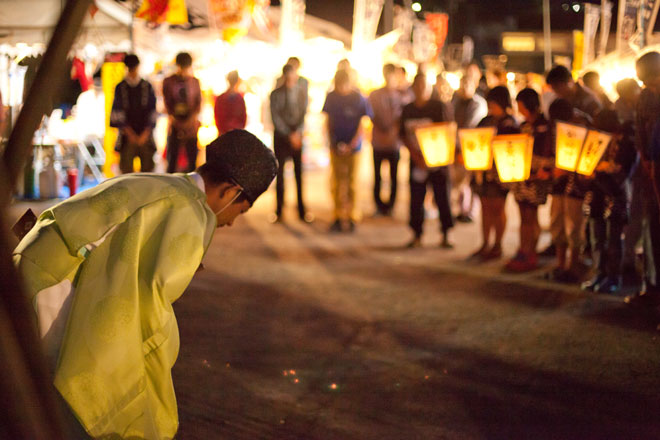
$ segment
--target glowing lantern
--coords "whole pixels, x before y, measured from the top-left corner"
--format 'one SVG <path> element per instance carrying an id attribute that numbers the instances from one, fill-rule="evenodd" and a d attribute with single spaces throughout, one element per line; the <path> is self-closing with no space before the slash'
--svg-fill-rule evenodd
<path id="1" fill-rule="evenodd" d="M 580 153 L 585 139 L 587 135 L 588 129 L 582 126 L 561 122 L 556 122 L 556 167 L 568 171 L 575 171 L 580 157 Z"/>
<path id="2" fill-rule="evenodd" d="M 420 126 L 414 131 L 426 164 L 430 168 L 439 167 L 453 164 L 455 153 L 455 143 L 457 128 L 456 122 L 444 122 Z"/>
<path id="3" fill-rule="evenodd" d="M 583 146 L 580 159 L 576 171 L 581 174 L 589 176 L 593 173 L 598 163 L 602 157 L 610 142 L 612 137 L 610 134 L 593 130 L 590 130 Z"/>
<path id="4" fill-rule="evenodd" d="M 556 161 L 556 167 L 565 170 L 579 173 L 585 175 L 591 175 L 602 157 L 610 142 L 612 137 L 610 134 L 594 130 L 589 130 L 585 127 L 561 122 L 557 122 Z"/>
<path id="5" fill-rule="evenodd" d="M 533 151 L 533 137 L 526 134 L 520 134 L 518 135 L 507 135 L 497 136 L 493 139 L 492 146 L 493 154 L 497 170 L 501 181 L 504 182 L 518 182 L 527 180 L 530 174 Z"/>
<path id="6" fill-rule="evenodd" d="M 485 127 L 487 128 L 464 129 L 458 130 L 458 134 L 465 166 L 466 170 L 488 170 L 492 168 L 492 153 L 491 144 L 496 132 L 496 127 Z"/>

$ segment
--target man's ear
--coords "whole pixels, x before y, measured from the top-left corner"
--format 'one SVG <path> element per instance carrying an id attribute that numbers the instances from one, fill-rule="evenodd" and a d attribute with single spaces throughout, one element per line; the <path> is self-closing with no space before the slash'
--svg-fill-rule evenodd
<path id="1" fill-rule="evenodd" d="M 229 183 L 221 183 L 219 186 L 219 197 L 222 198 L 226 196 L 229 191 L 241 189 L 239 187 L 233 184 Z"/>

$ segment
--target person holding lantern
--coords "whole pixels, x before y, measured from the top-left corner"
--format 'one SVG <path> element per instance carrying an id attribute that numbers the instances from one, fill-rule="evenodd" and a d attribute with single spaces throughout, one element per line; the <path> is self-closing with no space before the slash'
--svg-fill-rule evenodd
<path id="1" fill-rule="evenodd" d="M 515 257 L 507 263 L 506 269 L 515 272 L 524 272 L 536 269 L 538 262 L 536 247 L 540 233 L 540 226 L 538 220 L 538 207 L 546 203 L 551 178 L 553 149 L 551 144 L 550 127 L 540 108 L 540 99 L 538 93 L 530 88 L 525 88 L 516 97 L 518 109 L 525 120 L 521 127 L 521 132 L 531 135 L 534 139 L 533 154 L 530 178 L 523 182 L 516 182 L 513 186 L 513 193 L 519 206 L 521 223 L 520 228 L 520 248 Z"/>
<path id="2" fill-rule="evenodd" d="M 449 241 L 448 234 L 453 225 L 453 219 L 450 206 L 450 179 L 448 165 L 430 169 L 426 163 L 415 133 L 416 128 L 432 123 L 453 121 L 453 115 L 450 107 L 442 102 L 430 99 L 430 92 L 424 73 L 419 73 L 415 76 L 412 86 L 415 96 L 415 100 L 403 107 L 400 123 L 400 131 L 402 139 L 410 154 L 410 226 L 414 233 L 413 239 L 407 246 L 411 248 L 420 247 L 425 213 L 424 208 L 424 202 L 428 185 L 432 186 L 436 205 L 439 212 L 442 239 L 440 245 L 443 249 L 453 247 Z"/>
<path id="3" fill-rule="evenodd" d="M 547 274 L 547 278 L 566 283 L 577 283 L 581 278 L 584 268 L 581 261 L 581 254 L 585 239 L 585 220 L 582 209 L 585 194 L 586 180 L 574 172 L 565 171 L 555 167 L 553 171 L 552 187 L 551 192 L 552 197 L 550 229 L 555 250 L 557 262 L 556 267 Z M 571 103 L 564 99 L 556 99 L 550 106 L 549 110 L 551 126 L 555 128 L 555 123 L 559 121 L 588 126 L 592 124 L 592 120 L 588 115 L 573 107 Z M 556 139 L 556 132 L 552 138 Z"/>
<path id="4" fill-rule="evenodd" d="M 502 252 L 502 240 L 506 225 L 505 201 L 509 190 L 500 181 L 497 171 L 494 166 L 491 170 L 474 172 L 471 183 L 473 192 L 479 196 L 482 208 L 481 224 L 483 245 L 470 257 L 485 260 L 501 258 Z M 489 91 L 486 97 L 488 108 L 488 115 L 479 123 L 477 127 L 497 127 L 497 135 L 514 134 L 520 133 L 519 127 L 512 115 L 512 102 L 508 89 L 504 86 L 497 86 Z M 490 246 L 490 239 L 491 231 L 494 232 L 494 244 Z"/>
<path id="5" fill-rule="evenodd" d="M 595 172 L 591 177 L 590 188 L 585 197 L 584 208 L 590 223 L 592 254 L 594 258 L 594 276 L 589 280 L 582 283 L 582 289 L 602 293 L 614 293 L 620 290 L 622 283 L 622 269 L 624 245 L 624 230 L 629 218 L 630 194 L 628 190 L 632 173 L 638 161 L 638 156 L 634 144 L 634 133 L 630 125 L 623 126 L 614 110 L 603 110 L 594 121 L 596 128 L 612 134 L 613 138 L 608 147 L 603 158 L 597 166 Z"/>

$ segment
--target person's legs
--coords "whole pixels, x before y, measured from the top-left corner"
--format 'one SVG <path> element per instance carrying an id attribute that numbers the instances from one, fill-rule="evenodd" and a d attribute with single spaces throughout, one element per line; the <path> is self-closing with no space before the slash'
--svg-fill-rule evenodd
<path id="1" fill-rule="evenodd" d="M 302 149 L 297 149 L 292 151 L 292 157 L 294 166 L 294 170 L 296 183 L 297 197 L 298 211 L 300 219 L 304 220 L 306 212 L 303 196 L 302 165 Z"/>
<path id="2" fill-rule="evenodd" d="M 581 284 L 582 289 L 587 290 L 595 290 L 605 280 L 607 272 L 606 269 L 608 262 L 607 241 L 608 243 L 607 230 L 607 223 L 602 215 L 597 215 L 588 220 L 590 224 L 589 230 L 591 235 L 590 243 L 593 262 L 593 277 Z"/>
<path id="3" fill-rule="evenodd" d="M 399 151 L 398 150 L 389 154 L 388 159 L 389 163 L 390 177 L 390 193 L 389 198 L 387 204 L 387 210 L 389 214 L 392 211 L 395 203 L 397 193 L 398 181 L 398 165 L 400 157 Z"/>
<path id="4" fill-rule="evenodd" d="M 507 218 L 506 217 L 505 207 L 506 197 L 494 197 L 493 200 L 494 226 L 495 232 L 495 243 L 492 249 L 499 249 L 501 254 L 501 247 L 503 236 L 505 231 Z"/>
<path id="5" fill-rule="evenodd" d="M 166 158 L 168 163 L 167 166 L 167 173 L 175 173 L 177 169 L 177 162 L 180 144 L 176 130 L 171 126 L 170 131 L 167 140 L 167 147 Z"/>
<path id="6" fill-rule="evenodd" d="M 193 172 L 196 168 L 196 164 L 198 152 L 198 143 L 196 135 L 194 138 L 185 139 L 184 142 L 188 163 L 185 172 Z"/>
<path id="7" fill-rule="evenodd" d="M 276 215 L 278 219 L 282 216 L 282 211 L 284 203 L 284 189 L 285 185 L 284 178 L 284 171 L 286 163 L 289 157 L 288 143 L 281 136 L 275 135 L 274 138 L 274 152 L 278 162 L 278 168 L 276 178 Z"/>
<path id="8" fill-rule="evenodd" d="M 581 259 L 581 253 L 585 240 L 584 234 L 586 230 L 585 225 L 585 218 L 582 209 L 583 200 L 571 197 L 566 197 L 565 200 L 566 217 L 565 221 L 566 231 L 570 253 L 570 258 L 568 264 L 569 271 L 578 279 L 582 274 Z"/>
<path id="9" fill-rule="evenodd" d="M 433 188 L 435 202 L 438 209 L 441 228 L 441 232 L 443 236 L 443 246 L 449 246 L 447 233 L 453 226 L 453 217 L 451 212 L 450 199 L 449 169 L 445 167 L 439 170 L 430 173 L 429 178 L 431 184 Z"/>
<path id="10" fill-rule="evenodd" d="M 409 224 L 414 234 L 415 239 L 420 239 L 423 231 L 424 213 L 424 202 L 426 194 L 426 182 L 418 182 L 411 178 L 410 181 L 410 215 Z"/>
<path id="11" fill-rule="evenodd" d="M 145 144 L 139 147 L 140 166 L 141 172 L 152 172 L 155 166 L 153 157 L 156 150 L 152 140 L 150 140 Z"/>
<path id="12" fill-rule="evenodd" d="M 558 194 L 553 194 L 551 202 L 551 217 L 550 228 L 552 237 L 552 241 L 555 247 L 555 252 L 557 263 L 555 275 L 561 271 L 565 270 L 566 262 L 567 244 L 565 222 L 564 203 L 566 196 Z"/>
<path id="13" fill-rule="evenodd" d="M 386 206 L 381 197 L 381 167 L 384 156 L 384 153 L 380 151 L 374 149 L 373 152 L 374 174 L 374 187 L 373 192 L 374 200 L 378 213 L 384 213 Z"/>
<path id="14" fill-rule="evenodd" d="M 357 195 L 357 183 L 356 174 L 359 157 L 359 151 L 346 156 L 346 188 L 347 192 L 346 197 L 346 208 L 351 229 L 354 227 L 354 222 L 358 221 L 360 217 L 359 209 L 356 203 Z"/>
<path id="15" fill-rule="evenodd" d="M 642 237 L 643 211 L 643 179 L 641 167 L 638 166 L 627 189 L 630 194 L 630 221 L 626 229 L 624 259 L 624 264 L 628 267 L 634 268 L 637 256 L 637 249 Z"/>
<path id="16" fill-rule="evenodd" d="M 334 216 L 336 221 L 340 220 L 342 215 L 341 210 L 341 205 L 342 203 L 340 193 L 340 179 L 341 171 L 340 169 L 341 165 L 340 156 L 335 152 L 331 151 L 330 155 L 331 165 L 331 178 L 330 187 L 334 205 Z"/>
<path id="17" fill-rule="evenodd" d="M 122 142 L 119 161 L 120 170 L 122 174 L 134 173 L 134 168 L 133 164 L 137 151 L 138 146 L 134 144 L 129 142 L 124 138 Z"/>
<path id="18" fill-rule="evenodd" d="M 491 231 L 494 226 L 494 221 L 493 217 L 494 213 L 494 206 L 493 198 L 491 197 L 482 196 L 480 199 L 482 208 L 481 219 L 482 238 L 483 242 L 481 247 L 478 252 L 483 252 L 488 251 L 489 247 Z"/>
<path id="19" fill-rule="evenodd" d="M 608 242 L 607 251 L 608 255 L 606 271 L 607 275 L 607 284 L 599 285 L 598 292 L 611 293 L 617 292 L 621 288 L 622 280 L 625 223 L 616 219 L 611 219 L 607 222 L 608 230 Z"/>

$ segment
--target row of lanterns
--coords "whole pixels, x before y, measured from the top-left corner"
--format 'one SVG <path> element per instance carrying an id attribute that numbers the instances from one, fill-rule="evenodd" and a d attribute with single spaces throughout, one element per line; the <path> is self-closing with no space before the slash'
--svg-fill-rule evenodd
<path id="1" fill-rule="evenodd" d="M 491 169 L 494 160 L 501 182 L 516 182 L 528 180 L 531 168 L 534 138 L 529 134 L 496 135 L 496 128 L 492 127 L 457 130 L 456 122 L 435 123 L 418 127 L 415 133 L 427 166 L 431 168 L 454 164 L 456 133 L 461 145 L 465 168 L 474 171 L 483 171 Z M 589 176 L 593 173 L 609 144 L 612 138 L 611 134 L 589 129 L 584 126 L 557 121 L 556 154 L 555 164 L 557 168 Z"/>

